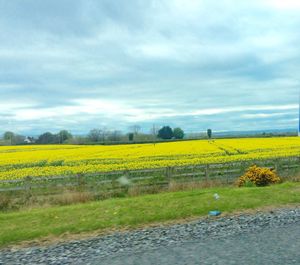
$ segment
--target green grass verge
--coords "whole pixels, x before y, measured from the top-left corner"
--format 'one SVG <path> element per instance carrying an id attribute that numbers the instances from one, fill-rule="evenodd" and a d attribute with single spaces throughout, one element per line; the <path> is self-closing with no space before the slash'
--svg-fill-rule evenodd
<path id="1" fill-rule="evenodd" d="M 192 191 L 165 193 L 128 198 L 116 199 L 66 206 L 33 209 L 14 212 L 0 213 L 0 246 L 3 246 L 29 240 L 41 239 L 50 236 L 59 236 L 65 233 L 72 234 L 113 229 L 132 228 L 152 223 L 168 221 L 185 218 L 207 215 L 209 210 L 216 209 L 229 213 L 235 211 L 250 209 L 268 206 L 281 206 L 287 204 L 300 203 L 300 183 L 286 183 L 262 188 L 219 188 L 201 189 Z M 214 200 L 213 193 L 218 193 L 221 197 L 219 201 Z"/>

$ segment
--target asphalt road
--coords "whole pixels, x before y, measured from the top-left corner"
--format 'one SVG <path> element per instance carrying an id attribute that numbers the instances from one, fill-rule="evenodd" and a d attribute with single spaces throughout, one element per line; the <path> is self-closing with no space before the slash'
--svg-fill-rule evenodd
<path id="1" fill-rule="evenodd" d="M 182 242 L 173 246 L 163 247 L 153 250 L 149 250 L 138 253 L 127 253 L 111 255 L 109 258 L 96 258 L 89 264 L 114 265 L 124 265 L 128 264 L 132 265 L 165 264 L 163 265 L 206 264 L 222 264 L 226 265 L 235 264 L 243 265 L 252 264 L 273 264 L 285 265 L 292 264 L 300 264 L 300 222 L 280 227 L 266 227 L 263 231 L 255 232 L 249 232 L 223 238 L 204 240 L 199 240 L 191 242 Z"/>

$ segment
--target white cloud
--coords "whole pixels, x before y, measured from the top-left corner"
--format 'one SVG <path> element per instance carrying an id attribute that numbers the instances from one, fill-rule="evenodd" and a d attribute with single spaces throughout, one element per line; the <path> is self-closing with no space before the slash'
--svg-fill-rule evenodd
<path id="1" fill-rule="evenodd" d="M 277 9 L 286 10 L 286 9 L 291 10 L 300 9 L 300 4 L 299 0 L 267 0 L 266 3 L 270 6 Z"/>
<path id="2" fill-rule="evenodd" d="M 290 115 L 292 113 L 290 112 L 282 112 L 280 113 L 262 113 L 248 114 L 244 114 L 240 116 L 243 118 L 253 119 L 262 118 L 279 117 L 286 115 Z"/>
<path id="3" fill-rule="evenodd" d="M 37 104 L 21 104 L 17 102 L 1 105 L 1 111 L 9 109 L 12 116 L 9 118 L 18 121 L 33 121 L 45 119 L 57 120 L 66 119 L 72 119 L 75 124 L 77 119 L 79 120 L 85 116 L 89 120 L 89 115 L 103 117 L 106 119 L 119 120 L 117 119 L 124 120 L 128 122 L 140 122 L 149 121 L 157 119 L 167 118 L 195 116 L 211 116 L 221 114 L 244 112 L 254 111 L 258 112 L 265 111 L 271 111 L 276 112 L 280 110 L 289 110 L 293 111 L 298 109 L 298 105 L 294 104 L 284 105 L 265 105 L 241 106 L 217 108 L 197 109 L 193 109 L 186 111 L 180 111 L 170 108 L 162 108 L 156 107 L 148 109 L 143 109 L 143 107 L 136 107 L 125 102 L 127 101 L 105 100 L 79 99 L 81 100 L 72 100 L 73 104 L 69 106 L 42 108 L 37 107 Z M 255 113 L 253 114 L 244 114 L 240 117 L 247 118 L 254 118 L 279 116 L 285 113 Z"/>

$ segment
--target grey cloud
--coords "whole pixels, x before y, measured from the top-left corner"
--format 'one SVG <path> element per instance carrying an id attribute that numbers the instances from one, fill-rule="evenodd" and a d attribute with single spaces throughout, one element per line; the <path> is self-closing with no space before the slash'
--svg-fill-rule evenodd
<path id="1" fill-rule="evenodd" d="M 43 113 L 52 108 L 76 107 L 76 100 L 85 99 L 104 100 L 147 112 L 154 111 L 173 112 L 175 117 L 169 118 L 156 116 L 156 120 L 146 121 L 147 127 L 151 123 L 170 123 L 183 126 L 189 130 L 196 130 L 214 124 L 221 130 L 241 128 L 252 121 L 255 128 L 274 128 L 278 126 L 296 127 L 297 110 L 286 116 L 277 116 L 262 118 L 245 119 L 238 115 L 233 117 L 228 114 L 221 114 L 197 118 L 190 116 L 183 118 L 180 114 L 189 110 L 248 105 L 284 105 L 297 103 L 300 81 L 298 76 L 300 64 L 300 53 L 298 48 L 300 19 L 294 10 L 280 10 L 271 8 L 262 1 L 241 2 L 231 1 L 140 1 L 88 1 L 79 0 L 47 1 L 25 0 L 9 1 L 0 0 L 0 103 L 15 100 L 33 103 L 24 109 L 31 109 Z M 111 127 L 121 126 L 124 130 L 137 113 L 124 111 L 124 115 L 118 114 L 114 116 L 107 113 L 88 114 L 78 112 L 71 123 L 66 116 L 56 119 L 32 117 L 32 125 L 27 121 L 18 120 L 13 122 L 16 129 L 23 129 L 27 132 L 49 129 L 49 125 L 63 127 L 64 125 L 74 131 L 88 131 L 96 121 L 102 121 Z"/>

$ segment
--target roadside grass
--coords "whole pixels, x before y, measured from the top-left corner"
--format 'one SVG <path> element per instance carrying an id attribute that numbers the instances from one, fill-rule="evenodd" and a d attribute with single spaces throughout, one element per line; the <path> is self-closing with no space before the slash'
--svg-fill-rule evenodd
<path id="1" fill-rule="evenodd" d="M 287 182 L 282 184 L 265 187 L 238 188 L 232 187 L 224 187 L 201 189 L 186 191 L 162 193 L 137 197 L 121 198 L 110 199 L 102 201 L 92 202 L 66 206 L 59 206 L 44 208 L 29 209 L 13 212 L 4 212 L 0 213 L 0 246 L 2 247 L 19 243 L 23 241 L 40 240 L 50 237 L 59 237 L 68 234 L 77 234 L 96 231 L 100 233 L 104 231 L 136 228 L 140 226 L 207 215 L 210 210 L 218 209 L 225 213 L 270 206 L 274 207 L 300 203 L 300 183 L 293 183 Z M 220 197 L 219 201 L 213 198 L 213 193 L 218 193 Z"/>

